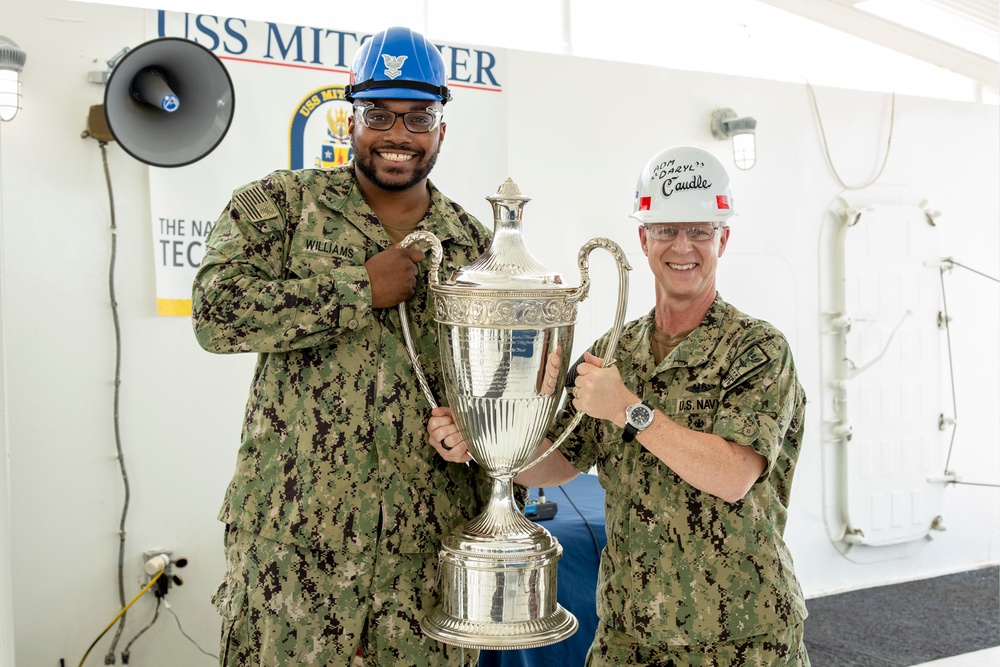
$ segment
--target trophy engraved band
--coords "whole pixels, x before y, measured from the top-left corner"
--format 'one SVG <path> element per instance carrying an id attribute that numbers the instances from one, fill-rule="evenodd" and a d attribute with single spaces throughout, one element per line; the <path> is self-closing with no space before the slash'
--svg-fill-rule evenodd
<path id="1" fill-rule="evenodd" d="M 526 518 L 514 500 L 512 478 L 529 467 L 552 423 L 561 400 L 572 346 L 577 306 L 589 294 L 589 253 L 599 247 L 611 252 L 618 264 L 619 284 L 617 309 L 604 360 L 610 364 L 623 326 L 630 267 L 619 245 L 607 239 L 592 239 L 579 250 L 580 287 L 565 287 L 561 277 L 540 264 L 526 249 L 521 230 L 522 207 L 528 200 L 509 177 L 490 200 L 494 211 L 494 236 L 491 246 L 475 263 L 456 271 L 444 284 L 438 280 L 442 254 L 440 241 L 428 231 L 413 232 L 402 241 L 402 248 L 422 242 L 430 247 L 429 293 L 437 326 L 441 368 L 447 402 L 472 457 L 492 479 L 491 498 L 479 516 L 443 537 L 438 568 L 440 604 L 420 621 L 424 633 L 439 641 L 468 648 L 515 649 L 538 647 L 563 640 L 576 632 L 578 620 L 557 602 L 557 571 L 563 547 L 544 528 Z M 398 306 L 406 345 L 418 381 L 431 406 L 438 407 L 423 373 L 411 335 L 404 301 Z M 578 415 L 539 460 L 561 444 L 583 416 Z M 561 351 L 557 372 L 547 362 L 556 350 Z"/>

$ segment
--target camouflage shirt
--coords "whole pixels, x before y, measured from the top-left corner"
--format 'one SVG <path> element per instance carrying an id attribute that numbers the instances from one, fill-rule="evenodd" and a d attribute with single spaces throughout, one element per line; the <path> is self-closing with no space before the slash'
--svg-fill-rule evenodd
<path id="1" fill-rule="evenodd" d="M 700 325 L 657 366 L 652 355 L 653 313 L 626 325 L 616 354 L 625 386 L 682 426 L 754 448 L 769 461 L 766 471 L 744 498 L 732 504 L 690 486 L 636 440 L 624 444 L 621 429 L 610 422 L 585 417 L 561 449 L 581 472 L 595 465 L 606 494 L 607 547 L 602 556 L 598 586 L 598 614 L 603 622 L 644 642 L 656 644 L 708 644 L 761 634 L 796 624 L 807 616 L 803 598 L 783 536 L 792 478 L 803 435 L 805 399 L 786 340 L 771 324 L 746 316 L 717 297 Z M 606 347 L 606 335 L 590 351 L 600 356 Z M 565 425 L 573 410 L 570 406 L 559 421 Z"/>
<path id="2" fill-rule="evenodd" d="M 207 239 L 206 255 L 195 280 L 193 294 L 194 326 L 199 344 L 215 353 L 254 352 L 258 357 L 246 410 L 237 464 L 219 519 L 278 541 L 331 550 L 371 552 L 380 534 L 393 552 L 436 553 L 440 537 L 476 514 L 489 484 L 479 467 L 447 463 L 427 441 L 425 427 L 431 409 L 417 382 L 406 349 L 397 308 L 373 309 L 365 262 L 392 243 L 363 197 L 350 164 L 330 170 L 279 171 L 237 190 Z M 491 234 L 475 219 L 429 184 L 432 205 L 418 228 L 431 231 L 443 242 L 442 278 L 473 261 L 488 248 Z M 435 321 L 427 309 L 427 260 L 421 264 L 416 293 L 406 307 L 417 351 L 434 396 L 442 398 Z"/>

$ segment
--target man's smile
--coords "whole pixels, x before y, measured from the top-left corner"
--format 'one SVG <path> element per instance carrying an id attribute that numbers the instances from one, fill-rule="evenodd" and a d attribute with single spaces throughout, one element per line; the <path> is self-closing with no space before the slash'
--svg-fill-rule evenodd
<path id="1" fill-rule="evenodd" d="M 392 152 L 382 151 L 377 151 L 377 154 L 382 158 L 394 162 L 406 162 L 412 160 L 415 156 L 412 154 Z"/>

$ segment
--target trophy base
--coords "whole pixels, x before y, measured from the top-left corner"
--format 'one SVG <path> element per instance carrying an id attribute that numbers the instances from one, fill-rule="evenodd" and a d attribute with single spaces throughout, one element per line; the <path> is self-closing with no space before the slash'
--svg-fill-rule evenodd
<path id="1" fill-rule="evenodd" d="M 559 642 L 573 635 L 578 627 L 578 620 L 558 603 L 555 612 L 547 617 L 528 621 L 512 622 L 493 622 L 473 621 L 450 616 L 439 607 L 421 621 L 421 627 L 425 634 L 438 641 L 452 645 L 474 649 L 506 650 L 535 648 Z"/>
<path id="2" fill-rule="evenodd" d="M 420 622 L 423 631 L 432 638 L 445 643 L 468 648 L 489 649 L 518 649 L 538 647 L 558 642 L 571 636 L 578 628 L 578 620 L 557 602 L 558 561 L 562 554 L 562 548 L 556 539 L 543 528 L 525 518 L 511 501 L 491 503 L 485 512 L 460 530 L 444 537 L 439 555 L 440 604 Z"/>

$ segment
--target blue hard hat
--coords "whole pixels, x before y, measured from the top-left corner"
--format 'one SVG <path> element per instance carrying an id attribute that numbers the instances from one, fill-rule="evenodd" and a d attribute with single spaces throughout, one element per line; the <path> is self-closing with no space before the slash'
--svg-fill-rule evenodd
<path id="1" fill-rule="evenodd" d="M 447 83 L 446 70 L 444 60 L 437 48 L 421 34 L 404 27 L 391 27 L 365 41 L 356 54 L 351 67 L 351 82 L 345 89 L 345 98 L 349 101 L 375 98 L 437 100 L 444 103 L 452 99 Z"/>

